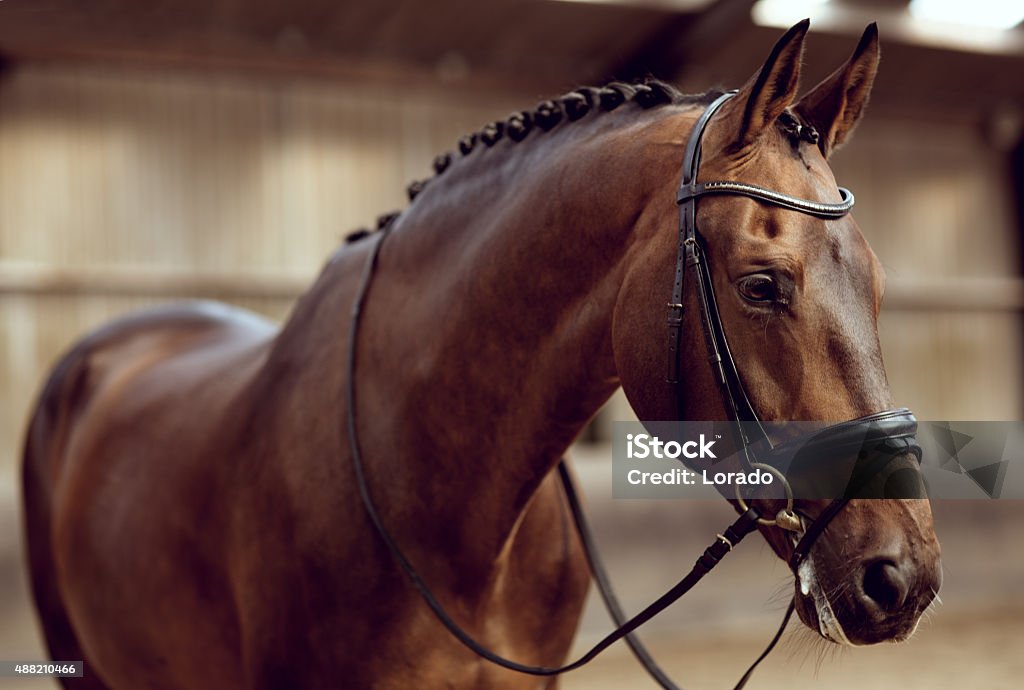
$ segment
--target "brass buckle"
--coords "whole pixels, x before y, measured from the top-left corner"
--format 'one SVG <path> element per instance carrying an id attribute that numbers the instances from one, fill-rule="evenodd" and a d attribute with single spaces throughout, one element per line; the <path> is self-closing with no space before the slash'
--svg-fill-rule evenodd
<path id="1" fill-rule="evenodd" d="M 782 473 L 776 468 L 766 464 L 751 462 L 751 467 L 766 471 L 781 480 L 786 496 L 786 507 L 779 511 L 773 519 L 757 518 L 758 525 L 775 526 L 791 532 L 802 532 L 802 524 L 800 519 L 793 510 L 794 502 L 792 489 L 788 481 Z M 736 497 L 742 511 L 746 512 L 750 508 L 741 493 L 741 485 L 735 484 Z"/>

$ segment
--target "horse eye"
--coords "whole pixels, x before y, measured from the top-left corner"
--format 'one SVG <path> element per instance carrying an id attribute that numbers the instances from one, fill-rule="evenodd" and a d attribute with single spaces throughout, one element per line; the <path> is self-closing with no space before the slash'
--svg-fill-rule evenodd
<path id="1" fill-rule="evenodd" d="M 766 274 L 756 274 L 743 277 L 738 284 L 738 289 L 743 298 L 750 302 L 762 304 L 767 303 L 772 303 L 778 301 L 778 294 L 775 282 L 772 277 Z"/>

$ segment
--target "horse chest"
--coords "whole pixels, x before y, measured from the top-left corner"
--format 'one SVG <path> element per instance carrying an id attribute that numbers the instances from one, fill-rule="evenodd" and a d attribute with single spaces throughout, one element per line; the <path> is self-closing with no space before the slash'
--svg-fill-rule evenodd
<path id="1" fill-rule="evenodd" d="M 564 657 L 572 641 L 585 597 L 589 576 L 582 553 L 569 523 L 557 517 L 563 508 L 556 484 L 547 481 L 529 507 L 490 587 L 474 606 L 453 606 L 453 612 L 481 640 L 498 653 L 530 663 L 551 664 Z M 550 687 L 550 680 L 511 672 L 484 662 L 443 629 L 404 577 L 384 576 L 388 585 L 365 597 L 351 618 L 341 618 L 337 635 L 343 640 L 332 668 L 347 668 L 360 680 L 351 687 L 465 689 L 524 690 Z M 438 594 L 451 602 L 445 592 Z"/>

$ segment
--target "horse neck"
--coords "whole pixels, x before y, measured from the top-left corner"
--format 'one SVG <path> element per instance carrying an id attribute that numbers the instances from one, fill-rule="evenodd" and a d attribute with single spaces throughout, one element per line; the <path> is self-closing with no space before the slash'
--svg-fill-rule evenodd
<path id="1" fill-rule="evenodd" d="M 675 161 L 666 180 L 638 142 L 640 128 L 631 134 L 617 131 L 613 118 L 628 123 L 616 113 L 544 135 L 548 140 L 479 150 L 438 177 L 400 218 L 384 245 L 364 317 L 357 377 L 359 431 L 374 488 L 402 542 L 417 545 L 423 556 L 468 573 L 489 567 L 498 558 L 537 487 L 590 418 L 619 385 L 611 343 L 612 317 L 638 223 L 656 190 L 643 180 L 674 183 Z M 675 212 L 669 191 L 668 212 Z M 647 112 L 630 117 L 651 119 Z"/>

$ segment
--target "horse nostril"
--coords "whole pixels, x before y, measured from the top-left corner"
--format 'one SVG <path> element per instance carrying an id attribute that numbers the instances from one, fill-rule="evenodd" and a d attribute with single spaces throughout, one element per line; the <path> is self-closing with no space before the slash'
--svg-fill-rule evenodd
<path id="1" fill-rule="evenodd" d="M 865 570 L 863 582 L 863 590 L 866 596 L 871 600 L 883 611 L 890 612 L 900 609 L 904 604 L 908 591 L 907 583 L 902 573 L 893 561 L 887 560 L 878 560 L 869 564 Z"/>

